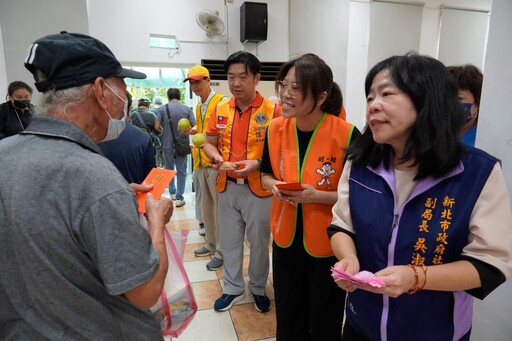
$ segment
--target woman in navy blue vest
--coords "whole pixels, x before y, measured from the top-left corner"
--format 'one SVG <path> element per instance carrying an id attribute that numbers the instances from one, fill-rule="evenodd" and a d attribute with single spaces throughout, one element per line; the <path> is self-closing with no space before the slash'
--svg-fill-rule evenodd
<path id="1" fill-rule="evenodd" d="M 464 114 L 457 100 L 457 85 L 443 64 L 433 58 L 414 54 L 387 58 L 373 67 L 366 77 L 365 88 L 367 98 L 366 125 L 363 135 L 350 146 L 347 152 L 348 160 L 338 187 L 338 201 L 333 209 L 333 220 L 329 230 L 333 250 L 339 261 L 334 266 L 353 275 L 361 271 L 372 272 L 386 284 L 380 288 L 345 280 L 337 280 L 338 285 L 348 292 L 343 340 L 470 340 L 473 296 L 482 299 L 512 275 L 512 216 L 508 194 L 499 161 L 483 151 L 461 144 L 459 132 L 464 122 Z"/>

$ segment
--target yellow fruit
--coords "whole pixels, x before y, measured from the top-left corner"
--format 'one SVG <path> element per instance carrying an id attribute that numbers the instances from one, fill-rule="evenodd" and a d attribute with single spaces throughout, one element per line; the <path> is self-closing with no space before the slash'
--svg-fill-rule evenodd
<path id="1" fill-rule="evenodd" d="M 192 141 L 194 145 L 194 146 L 198 147 L 204 144 L 205 142 L 205 135 L 201 133 L 197 133 L 199 134 L 195 134 L 192 138 Z"/>
<path id="2" fill-rule="evenodd" d="M 190 128 L 191 123 L 190 122 L 187 118 L 183 118 L 178 121 L 178 130 L 183 131 L 189 128 Z"/>

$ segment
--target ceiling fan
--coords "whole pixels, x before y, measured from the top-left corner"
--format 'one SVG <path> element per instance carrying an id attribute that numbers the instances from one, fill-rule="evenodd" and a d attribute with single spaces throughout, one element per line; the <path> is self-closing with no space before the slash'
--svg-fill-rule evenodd
<path id="1" fill-rule="evenodd" d="M 206 32 L 206 36 L 210 38 L 224 34 L 225 26 L 223 20 L 219 16 L 219 11 L 214 11 L 203 9 L 196 13 L 196 21 L 201 28 Z"/>

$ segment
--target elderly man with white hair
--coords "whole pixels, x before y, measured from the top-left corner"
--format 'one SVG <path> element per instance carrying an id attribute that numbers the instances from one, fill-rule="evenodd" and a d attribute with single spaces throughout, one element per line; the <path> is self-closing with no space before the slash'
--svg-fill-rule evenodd
<path id="1" fill-rule="evenodd" d="M 130 186 L 111 162 L 102 155 L 97 143 L 117 138 L 125 127 L 127 111 L 124 77 L 145 78 L 144 74 L 123 68 L 107 46 L 96 39 L 85 35 L 63 32 L 39 39 L 30 46 L 25 62 L 26 68 L 34 75 L 36 88 L 43 93 L 40 106 L 32 122 L 22 134 L 2 140 L 0 144 L 0 203 L 0 340 L 116 340 L 129 339 L 162 340 L 159 324 L 147 309 L 155 304 L 161 294 L 168 266 L 163 229 L 172 214 L 172 202 L 168 199 L 156 200 L 148 194 L 146 203 L 148 231 L 138 223 L 137 202 L 134 190 L 147 191 L 152 187 L 137 185 Z"/>

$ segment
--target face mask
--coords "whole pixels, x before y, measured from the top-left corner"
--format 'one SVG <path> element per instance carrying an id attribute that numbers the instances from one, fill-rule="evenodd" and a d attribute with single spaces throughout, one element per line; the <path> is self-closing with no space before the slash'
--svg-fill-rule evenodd
<path id="1" fill-rule="evenodd" d="M 13 100 L 13 106 L 18 109 L 27 109 L 31 103 L 30 100 Z"/>
<path id="2" fill-rule="evenodd" d="M 464 111 L 466 115 L 466 122 L 470 121 L 473 117 L 471 110 L 472 107 L 474 103 L 460 103 L 460 104 Z"/>
<path id="3" fill-rule="evenodd" d="M 120 119 L 114 119 L 105 108 L 105 111 L 109 118 L 108 128 L 107 133 L 105 137 L 101 142 L 109 141 L 112 140 L 117 139 L 122 132 L 126 126 L 126 120 L 128 104 L 128 101 L 122 98 L 106 83 L 105 83 L 111 92 L 122 101 L 124 102 L 123 117 Z"/>

